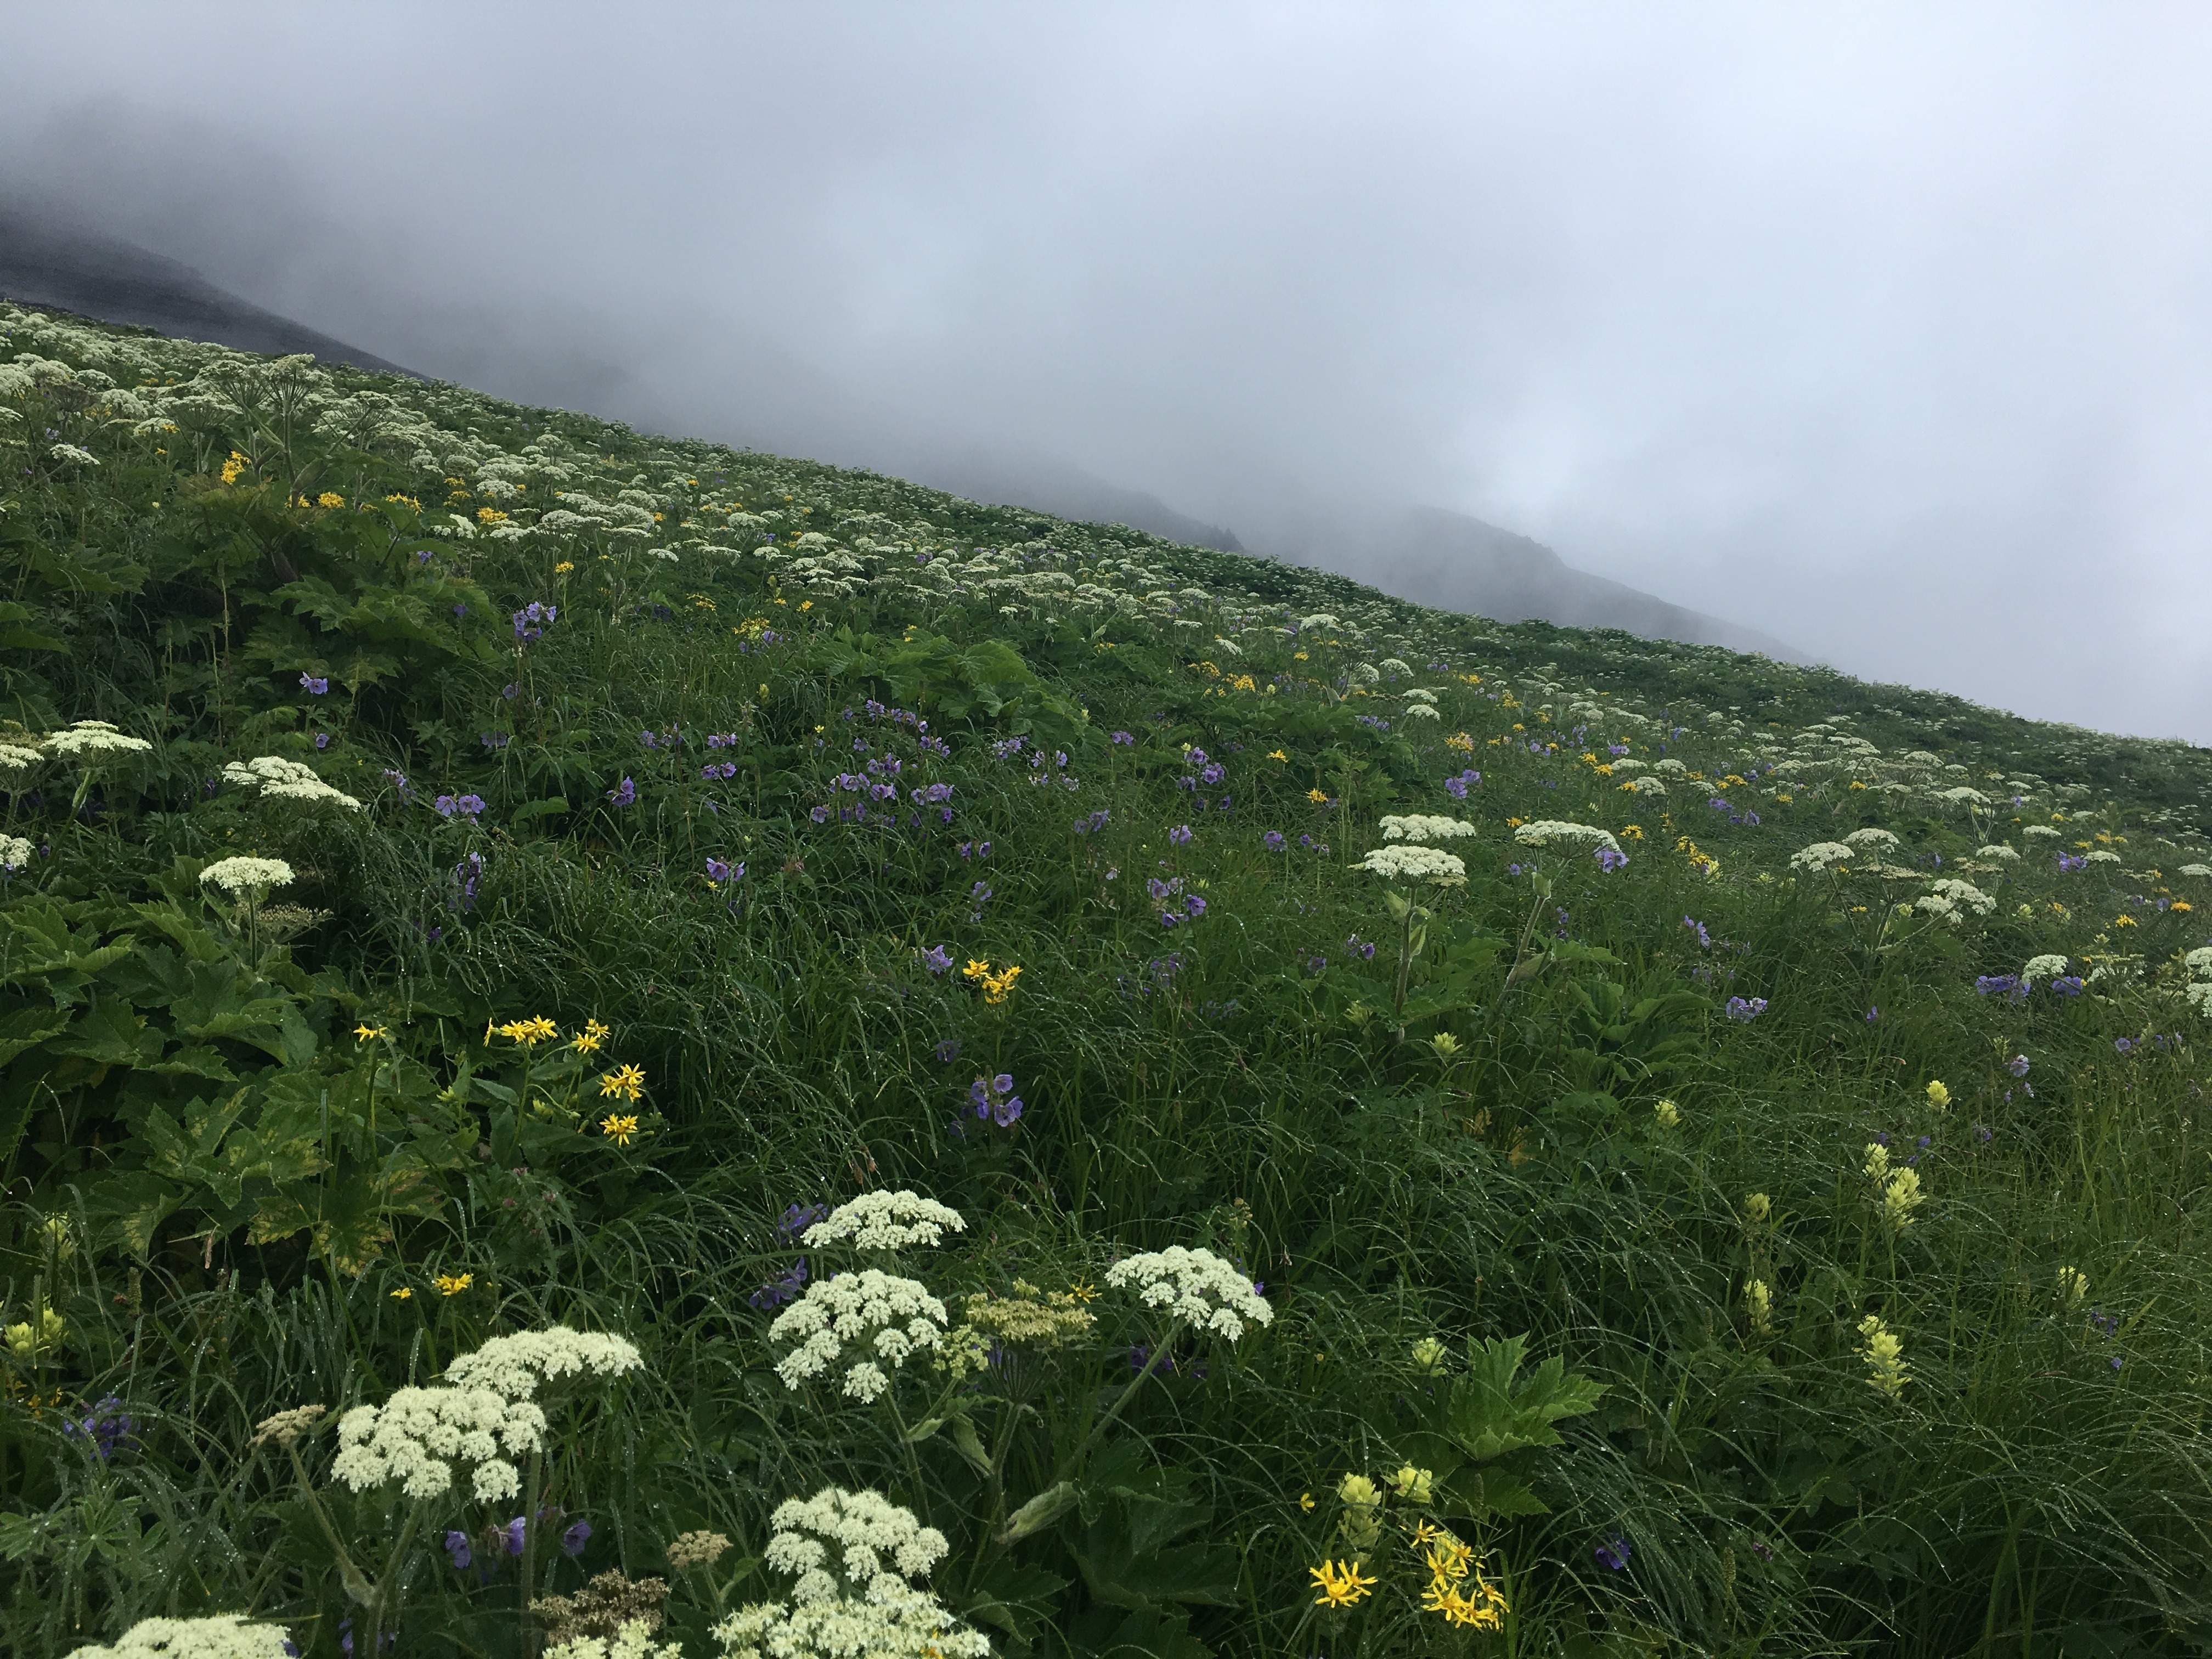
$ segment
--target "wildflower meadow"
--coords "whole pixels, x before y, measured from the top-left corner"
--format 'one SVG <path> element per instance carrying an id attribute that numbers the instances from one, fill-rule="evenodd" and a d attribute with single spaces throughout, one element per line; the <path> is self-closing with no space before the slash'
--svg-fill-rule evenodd
<path id="1" fill-rule="evenodd" d="M 297 357 L 267 358 L 0 305 L 0 1650 L 27 1656 L 879 1656 L 2193 1655 L 2212 1647 L 2212 1498 L 2201 1059 L 2212 1000 L 2212 758 L 1722 651 L 1426 611 L 1329 575 Z"/>

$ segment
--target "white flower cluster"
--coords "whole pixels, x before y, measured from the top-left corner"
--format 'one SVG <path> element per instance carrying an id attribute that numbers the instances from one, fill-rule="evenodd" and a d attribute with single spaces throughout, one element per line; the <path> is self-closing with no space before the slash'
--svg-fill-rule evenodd
<path id="1" fill-rule="evenodd" d="M 1877 848 L 1890 850 L 1899 848 L 1899 838 L 1888 830 L 1875 826 L 1869 826 L 1850 832 L 1844 837 L 1844 843 L 1855 849 L 1869 851 Z"/>
<path id="2" fill-rule="evenodd" d="M 1950 804 L 1976 807 L 1989 805 L 1989 797 L 1970 787 L 1958 786 L 1938 792 L 1936 798 Z"/>
<path id="3" fill-rule="evenodd" d="M 1612 833 L 1597 827 L 1565 821 L 1539 820 L 1520 825 L 1516 830 L 1516 839 L 1525 845 L 1547 846 L 1555 842 L 1594 847 L 1602 845 L 1619 852 L 1619 843 Z"/>
<path id="4" fill-rule="evenodd" d="M 1466 866 L 1458 856 L 1429 847 L 1415 844 L 1387 845 L 1370 851 L 1358 866 L 1389 879 L 1443 882 L 1464 880 Z"/>
<path id="5" fill-rule="evenodd" d="M 871 1191 L 840 1206 L 823 1220 L 809 1227 L 802 1237 L 807 1246 L 819 1249 L 848 1240 L 860 1249 L 895 1251 L 913 1244 L 937 1245 L 946 1232 L 964 1231 L 965 1221 L 957 1211 L 906 1188 L 893 1192 Z"/>
<path id="6" fill-rule="evenodd" d="M 864 1402 L 872 1402 L 890 1386 L 878 1360 L 900 1367 L 912 1352 L 936 1346 L 949 1322 L 945 1307 L 919 1282 L 871 1270 L 841 1274 L 811 1284 L 805 1297 L 781 1314 L 769 1328 L 770 1340 L 794 1344 L 775 1367 L 789 1389 L 847 1361 L 843 1393 Z"/>
<path id="7" fill-rule="evenodd" d="M 190 1619 L 150 1618 L 137 1622 L 111 1645 L 84 1645 L 71 1650 L 67 1659 L 286 1659 L 295 1650 L 283 1626 L 248 1621 L 244 1614 L 227 1613 Z"/>
<path id="8" fill-rule="evenodd" d="M 1992 844 L 1978 848 L 1976 857 L 2002 862 L 2017 862 L 2021 856 L 2017 850 L 2008 845 Z"/>
<path id="9" fill-rule="evenodd" d="M 906 1580 L 927 1576 L 949 1550 L 948 1540 L 938 1529 L 921 1526 L 914 1513 L 872 1490 L 854 1492 L 827 1486 L 808 1500 L 787 1499 L 770 1516 L 772 1534 L 763 1558 L 771 1569 L 796 1577 L 791 1597 L 798 1602 L 827 1601 L 843 1592 L 828 1565 L 833 1546 L 845 1579 L 872 1596 L 907 1590 Z"/>
<path id="10" fill-rule="evenodd" d="M 1856 857 L 1856 850 L 1847 844 L 1832 842 L 1822 842 L 1814 843 L 1792 854 L 1789 861 L 1790 867 L 1795 870 L 1824 872 Z"/>
<path id="11" fill-rule="evenodd" d="M 446 1379 L 452 1386 L 489 1390 L 507 1400 L 526 1400 L 533 1395 L 540 1381 L 586 1374 L 605 1376 L 620 1376 L 640 1367 L 642 1359 L 635 1346 L 620 1337 L 557 1327 L 492 1338 L 473 1352 L 455 1358 L 447 1367 Z"/>
<path id="12" fill-rule="evenodd" d="M 230 762 L 222 769 L 225 781 L 237 786 L 256 788 L 264 798 L 328 801 L 354 811 L 362 809 L 360 800 L 325 783 L 309 766 L 278 757 L 262 756 L 246 763 Z"/>
<path id="13" fill-rule="evenodd" d="M 1664 782 L 1656 776 L 1635 776 L 1627 779 L 1625 787 L 1640 797 L 1665 798 L 1668 793 Z"/>
<path id="14" fill-rule="evenodd" d="M 2103 848 L 2090 850 L 2086 855 L 2086 861 L 2092 864 L 2118 864 L 2120 860 L 2118 855 Z"/>
<path id="15" fill-rule="evenodd" d="M 1409 701 L 1401 713 L 1405 717 L 1436 720 L 1441 720 L 1441 715 L 1437 708 L 1425 702 Z"/>
<path id="16" fill-rule="evenodd" d="M 1473 836 L 1479 832 L 1474 825 L 1447 817 L 1414 814 L 1383 816 L 1379 822 L 1385 841 L 1428 843 Z"/>
<path id="17" fill-rule="evenodd" d="M 1261 1326 L 1273 1322 L 1273 1310 L 1247 1277 L 1231 1263 L 1211 1251 L 1176 1246 L 1162 1252 L 1138 1254 L 1113 1265 L 1106 1273 L 1109 1284 L 1116 1287 L 1140 1286 L 1140 1300 L 1148 1307 L 1164 1308 L 1173 1318 L 1187 1322 L 1196 1328 L 1216 1332 L 1234 1341 L 1242 1337 L 1247 1319 Z"/>
<path id="18" fill-rule="evenodd" d="M 2178 873 L 2185 878 L 2198 878 L 2212 877 L 2212 866 L 2199 863 L 2191 863 L 2181 866 Z"/>
<path id="19" fill-rule="evenodd" d="M 1931 883 L 1932 892 L 1948 900 L 1953 905 L 1979 915 L 1987 915 L 1996 908 L 1996 899 L 1965 880 L 1953 878 L 1942 878 Z"/>
<path id="20" fill-rule="evenodd" d="M 2024 826 L 2022 832 L 2025 836 L 2039 838 L 2051 839 L 2061 839 L 2061 831 L 2049 824 L 2031 824 Z"/>
<path id="21" fill-rule="evenodd" d="M 10 771 L 23 771 L 41 763 L 46 757 L 36 750 L 0 741 L 0 769 Z"/>
<path id="22" fill-rule="evenodd" d="M 2032 987 L 2034 981 L 2063 975 L 2066 972 L 2068 959 L 2063 954 L 2041 954 L 2031 958 L 2021 970 L 2020 977 L 2023 984 Z"/>
<path id="23" fill-rule="evenodd" d="M 209 866 L 201 872 L 200 882 L 222 889 L 235 896 L 249 892 L 258 893 L 289 884 L 295 879 L 295 870 L 284 860 L 242 855 L 226 858 Z"/>
<path id="24" fill-rule="evenodd" d="M 71 465 L 96 466 L 100 464 L 99 459 L 89 452 L 78 446 L 64 443 L 56 443 L 50 447 L 49 454 L 53 459 Z"/>
<path id="25" fill-rule="evenodd" d="M 654 1644 L 652 1627 L 643 1620 L 632 1620 L 623 1623 L 612 1640 L 584 1635 L 546 1648 L 540 1659 L 681 1659 L 681 1643 Z"/>
<path id="26" fill-rule="evenodd" d="M 97 720 L 82 720 L 43 738 L 42 746 L 52 755 L 62 757 L 91 757 L 149 751 L 153 746 L 150 742 L 123 734 L 111 723 Z"/>
<path id="27" fill-rule="evenodd" d="M 474 1464 L 473 1492 L 479 1502 L 509 1498 L 520 1490 L 520 1475 L 508 1457 L 540 1447 L 546 1422 L 543 1411 L 528 1401 L 507 1401 L 489 1389 L 409 1387 L 399 1389 L 381 1407 L 362 1405 L 343 1414 L 338 1424 L 339 1449 L 331 1474 L 356 1492 L 396 1480 L 410 1498 L 429 1498 L 450 1489 L 453 1462 Z"/>
<path id="28" fill-rule="evenodd" d="M 987 1659 L 991 1646 L 983 1634 L 959 1624 L 933 1595 L 909 1589 L 880 1598 L 846 1598 L 794 1604 L 762 1603 L 744 1607 L 713 1630 L 727 1659 Z"/>
<path id="29" fill-rule="evenodd" d="M 33 843 L 26 838 L 0 834 L 0 868 L 11 872 L 22 867 L 28 862 L 34 852 Z"/>

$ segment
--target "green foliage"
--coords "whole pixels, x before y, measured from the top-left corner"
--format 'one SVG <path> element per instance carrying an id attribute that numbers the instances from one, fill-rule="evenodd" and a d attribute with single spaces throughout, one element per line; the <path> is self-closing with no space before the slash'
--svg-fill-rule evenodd
<path id="1" fill-rule="evenodd" d="M 562 1322 L 635 1340 L 642 1371 L 555 1421 L 538 1503 L 590 1540 L 532 1557 L 535 1590 L 567 1595 L 604 1570 L 671 1577 L 670 1635 L 707 1654 L 714 1620 L 783 1585 L 762 1560 L 775 1507 L 830 1485 L 881 1490 L 948 1534 L 932 1588 L 1004 1653 L 2192 1653 L 2207 1640 L 2203 1091 L 2209 769 L 2201 750 L 2038 726 L 1942 697 L 1704 648 L 1425 612 L 1332 577 L 413 383 L 0 311 L 0 1647 L 54 1656 L 153 1613 L 252 1609 L 326 1656 L 360 1605 L 334 1538 L 395 1569 L 404 1651 L 520 1652 L 520 1565 L 501 1541 L 526 1498 L 425 1510 L 331 1486 L 326 1432 L 299 1447 L 328 1527 L 254 1425 L 279 1410 L 376 1403 L 495 1334 Z M 945 1302 L 1088 1291 L 1133 1251 L 1206 1248 L 1265 1285 L 1273 1320 L 1231 1344 L 1102 1290 L 1080 1341 L 1023 1347 L 957 1376 L 914 1357 L 874 1405 L 775 1371 L 779 1307 L 843 1262 L 799 1240 L 807 1206 L 902 1187 L 959 1208 L 969 1227 L 916 1272 Z M 1358 866 L 1385 811 L 1460 817 L 1465 884 L 1390 887 Z M 1426 1527 L 1460 1539 L 1511 1607 L 1492 1634 L 1425 1607 Z M 283 860 L 289 884 L 235 901 L 201 874 L 234 855 Z M 1615 836 L 1618 867 L 1517 832 L 1559 819 Z M 1341 1607 L 1316 1605 L 1314 1568 L 1354 1560 L 1375 1583 Z M 667 1542 L 706 1529 L 734 1540 L 720 1566 L 669 1569 Z M 1890 831 L 1827 872 L 1790 858 L 1869 827 Z M 1867 1358 L 1870 1315 L 1903 1345 L 1893 1389 Z"/>

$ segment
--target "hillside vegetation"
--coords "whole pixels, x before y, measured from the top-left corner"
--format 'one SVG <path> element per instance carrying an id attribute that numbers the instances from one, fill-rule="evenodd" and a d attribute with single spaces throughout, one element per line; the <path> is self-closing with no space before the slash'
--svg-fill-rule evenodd
<path id="1" fill-rule="evenodd" d="M 2200 1057 L 2212 982 L 2207 758 L 1724 652 L 1427 611 L 1318 573 L 959 501 L 884 477 L 675 440 L 431 386 L 0 308 L 0 1647 L 223 1653 L 708 1655 L 2193 1655 L 2212 1640 Z"/>

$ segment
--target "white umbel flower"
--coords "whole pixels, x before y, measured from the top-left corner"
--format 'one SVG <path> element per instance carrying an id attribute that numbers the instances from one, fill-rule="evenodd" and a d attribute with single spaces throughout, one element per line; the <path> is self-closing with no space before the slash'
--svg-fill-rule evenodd
<path id="1" fill-rule="evenodd" d="M 231 762 L 223 768 L 224 781 L 238 786 L 257 789 L 264 798 L 329 802 L 351 811 L 361 811 L 360 800 L 324 782 L 310 767 L 279 757 L 262 756 L 247 762 Z"/>
<path id="2" fill-rule="evenodd" d="M 681 1659 L 681 1643 L 654 1644 L 652 1627 L 641 1620 L 631 1620 L 622 1625 L 613 1639 L 584 1636 L 545 1648 L 541 1659 Z"/>
<path id="3" fill-rule="evenodd" d="M 2198 863 L 2189 863 L 2180 866 L 2179 872 L 2183 877 L 2196 878 L 2212 877 L 2212 866 Z M 4 763 L 4 757 L 0 757 L 0 763 Z"/>
<path id="4" fill-rule="evenodd" d="M 398 1481 L 407 1496 L 419 1499 L 436 1496 L 451 1488 L 454 1462 L 474 1464 L 473 1492 L 478 1502 L 508 1499 L 521 1489 L 513 1455 L 540 1448 L 546 1420 L 542 1410 L 528 1401 L 507 1401 L 487 1388 L 410 1388 L 400 1389 L 382 1406 L 361 1406 L 343 1414 L 338 1424 L 340 1451 L 332 1466 L 332 1476 L 356 1492 L 392 1481 Z"/>
<path id="5" fill-rule="evenodd" d="M 455 1387 L 488 1389 L 509 1401 L 530 1399 L 541 1382 L 575 1376 L 617 1376 L 639 1368 L 642 1362 L 637 1347 L 621 1337 L 558 1327 L 492 1338 L 472 1352 L 455 1358 L 447 1367 L 446 1381 Z"/>
<path id="6" fill-rule="evenodd" d="M 1409 702 L 1401 711 L 1403 717 L 1420 719 L 1430 720 L 1441 720 L 1439 712 L 1435 708 L 1421 702 Z"/>
<path id="7" fill-rule="evenodd" d="M 0 769 L 13 772 L 27 770 L 42 763 L 46 757 L 36 750 L 13 744 L 0 743 Z"/>
<path id="8" fill-rule="evenodd" d="M 1930 884 L 1933 892 L 1944 897 L 1960 908 L 1981 915 L 1990 915 L 1996 907 L 1996 899 L 1965 880 L 1953 878 L 1942 878 Z"/>
<path id="9" fill-rule="evenodd" d="M 908 1579 L 926 1577 L 950 1549 L 946 1537 L 935 1528 L 921 1526 L 914 1513 L 872 1490 L 853 1492 L 826 1486 L 811 1498 L 786 1500 L 770 1516 L 772 1535 L 763 1556 L 769 1568 L 796 1577 L 792 1599 L 801 1603 L 830 1600 L 842 1593 L 831 1559 L 847 1582 L 874 1597 L 907 1591 Z"/>
<path id="10" fill-rule="evenodd" d="M 1539 820 L 1521 825 L 1516 830 L 1516 839 L 1525 845 L 1546 846 L 1556 842 L 1594 848 L 1601 844 L 1619 852 L 1619 842 L 1611 833 L 1598 827 L 1565 821 Z"/>
<path id="11" fill-rule="evenodd" d="M 285 1659 L 292 1650 L 286 1629 L 279 1625 L 248 1622 L 244 1614 L 228 1613 L 191 1619 L 149 1618 L 133 1626 L 111 1645 L 84 1645 L 72 1650 L 67 1659 Z"/>
<path id="12" fill-rule="evenodd" d="M 913 1244 L 937 1245 L 946 1232 L 964 1231 L 965 1221 L 958 1212 L 907 1188 L 894 1192 L 875 1191 L 864 1194 L 835 1209 L 827 1218 L 809 1227 L 802 1239 L 807 1246 L 817 1249 L 848 1241 L 860 1249 L 894 1251 Z"/>
<path id="13" fill-rule="evenodd" d="M 1976 857 L 2002 862 L 2017 862 L 2021 856 L 2015 848 L 2002 844 L 1993 844 L 1982 847 L 1977 852 Z"/>
<path id="14" fill-rule="evenodd" d="M 99 720 L 84 720 L 44 738 L 41 745 L 53 756 L 71 757 L 96 757 L 149 751 L 154 745 L 149 741 L 124 734 L 111 723 Z"/>
<path id="15" fill-rule="evenodd" d="M 224 859 L 209 866 L 201 872 L 200 880 L 204 884 L 218 887 L 235 896 L 262 893 L 289 884 L 295 878 L 293 868 L 285 860 L 240 855 Z"/>
<path id="16" fill-rule="evenodd" d="M 98 466 L 100 463 L 97 458 L 81 447 L 64 443 L 56 443 L 50 447 L 49 453 L 52 459 L 70 465 Z"/>
<path id="17" fill-rule="evenodd" d="M 1272 1322 L 1273 1311 L 1246 1275 L 1224 1259 L 1210 1251 L 1176 1246 L 1162 1252 L 1135 1255 L 1111 1266 L 1106 1276 L 1110 1286 L 1139 1288 L 1140 1300 L 1148 1307 L 1164 1309 L 1171 1317 L 1186 1322 L 1196 1328 L 1215 1332 L 1233 1342 L 1243 1336 L 1246 1320 L 1263 1326 Z"/>
<path id="18" fill-rule="evenodd" d="M 1419 844 L 1399 844 L 1374 848 L 1366 854 L 1359 867 L 1391 880 L 1419 880 L 1444 882 L 1465 879 L 1465 865 L 1459 856 Z"/>
<path id="19" fill-rule="evenodd" d="M 1789 861 L 1791 869 L 1824 872 L 1856 857 L 1856 851 L 1848 844 L 1832 842 L 1822 842 L 1814 843 L 1792 854 Z"/>
<path id="20" fill-rule="evenodd" d="M 2023 984 L 2032 987 L 2034 981 L 2046 980 L 2064 975 L 2067 969 L 2068 957 L 2062 954 L 2040 954 L 2030 959 L 2021 971 L 2020 977 Z"/>
<path id="21" fill-rule="evenodd" d="M 981 1633 L 960 1624 L 934 1595 L 911 1589 L 879 1598 L 841 1598 L 792 1604 L 766 1602 L 746 1607 L 714 1628 L 714 1636 L 724 1644 L 725 1659 L 987 1659 L 990 1644 Z"/>
<path id="22" fill-rule="evenodd" d="M 1898 837 L 1887 829 L 1869 825 L 1853 831 L 1844 837 L 1844 843 L 1855 849 L 1869 850 L 1875 848 L 1893 849 L 1899 846 Z"/>
<path id="23" fill-rule="evenodd" d="M 1385 815 L 1378 822 L 1386 842 L 1430 843 L 1473 836 L 1478 833 L 1475 825 L 1447 817 L 1432 815 Z"/>
<path id="24" fill-rule="evenodd" d="M 845 1366 L 844 1393 L 870 1403 L 888 1389 L 889 1380 L 878 1360 L 899 1368 L 912 1353 L 936 1346 L 949 1322 L 945 1307 L 919 1282 L 870 1269 L 841 1274 L 811 1284 L 804 1298 L 782 1313 L 769 1328 L 770 1340 L 793 1345 L 775 1368 L 790 1389 L 841 1364 Z"/>
<path id="25" fill-rule="evenodd" d="M 11 873 L 25 866 L 33 855 L 34 849 L 32 842 L 26 838 L 0 834 L 0 868 Z"/>

